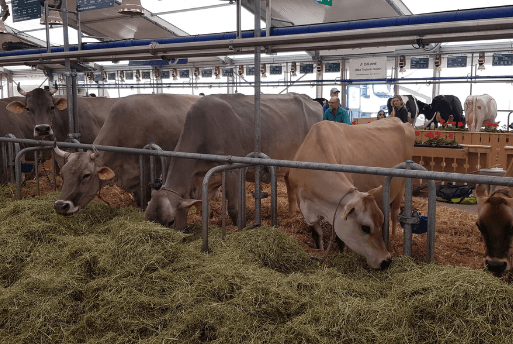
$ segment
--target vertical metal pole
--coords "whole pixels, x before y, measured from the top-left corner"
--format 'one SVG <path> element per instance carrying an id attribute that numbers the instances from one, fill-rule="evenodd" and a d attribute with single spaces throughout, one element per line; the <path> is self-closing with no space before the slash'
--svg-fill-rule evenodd
<path id="1" fill-rule="evenodd" d="M 38 170 L 39 166 L 38 165 L 38 152 L 36 151 L 34 151 L 34 167 L 36 183 L 36 195 L 39 196 L 40 196 L 40 187 Z"/>
<path id="2" fill-rule="evenodd" d="M 72 84 L 73 107 L 73 115 L 74 129 L 73 133 L 76 134 L 80 133 L 79 121 L 78 104 L 78 97 L 77 78 L 77 74 L 75 69 L 73 69 L 71 74 Z M 73 138 L 79 140 L 80 137 L 75 135 Z"/>
<path id="3" fill-rule="evenodd" d="M 471 71 L 470 76 L 472 80 L 474 68 L 474 53 L 472 53 L 471 58 Z M 472 95 L 472 90 L 473 84 L 474 83 L 470 82 L 470 93 L 468 94 Z"/>
<path id="4" fill-rule="evenodd" d="M 222 171 L 222 237 L 224 240 L 226 233 L 226 171 Z M 232 173 L 232 171 L 229 172 Z"/>
<path id="5" fill-rule="evenodd" d="M 44 17 L 45 17 L 46 38 L 47 42 L 47 53 L 49 53 L 51 52 L 50 39 L 49 29 L 48 16 L 48 0 L 45 0 L 44 5 L 44 9 L 45 13 Z"/>
<path id="6" fill-rule="evenodd" d="M 341 86 L 340 84 L 341 90 L 341 106 L 344 108 L 348 107 L 347 106 L 347 84 L 343 81 L 347 78 L 345 77 L 346 71 L 346 65 L 345 60 L 342 60 L 341 63 Z"/>
<path id="7" fill-rule="evenodd" d="M 395 57 L 395 62 L 394 75 L 394 79 L 397 80 L 399 76 L 399 57 Z M 399 85 L 396 80 L 394 83 L 394 95 L 398 95 L 399 93 Z"/>
<path id="8" fill-rule="evenodd" d="M 412 178 L 405 178 L 405 203 L 404 212 L 405 216 L 410 217 L 412 216 Z M 404 243 L 403 252 L 405 256 L 411 256 L 412 238 L 412 229 L 410 223 L 404 223 Z M 409 170 L 411 169 L 411 164 L 413 164 L 413 161 L 409 160 L 406 163 L 406 169 Z"/>
<path id="9" fill-rule="evenodd" d="M 246 167 L 242 167 L 239 171 L 239 210 L 238 229 L 239 231 L 243 229 L 246 225 L 246 189 L 245 185 L 246 179 Z"/>
<path id="10" fill-rule="evenodd" d="M 70 59 L 66 57 L 65 62 L 65 78 L 66 82 L 67 104 L 69 123 L 69 134 L 70 139 L 75 137 L 72 135 L 74 132 L 74 127 L 73 104 L 72 83 L 71 76 Z M 66 52 L 69 51 L 68 20 L 67 13 L 67 0 L 63 0 L 61 10 L 61 15 L 63 22 L 64 51 Z"/>
<path id="11" fill-rule="evenodd" d="M 48 85 L 50 89 L 53 87 L 54 81 L 53 69 L 49 69 L 47 70 L 48 78 Z"/>
<path id="12" fill-rule="evenodd" d="M 52 168 L 53 186 L 53 191 L 56 191 L 56 168 L 55 157 L 55 153 L 53 149 L 52 150 Z"/>
<path id="13" fill-rule="evenodd" d="M 429 192 L 428 197 L 428 217 L 427 250 L 427 260 L 432 263 L 435 259 L 435 240 L 436 218 L 436 186 L 434 180 L 429 180 L 428 183 Z"/>
<path id="14" fill-rule="evenodd" d="M 255 113 L 254 117 L 255 121 L 255 152 L 260 154 L 261 148 L 261 125 L 260 120 L 261 82 L 261 51 L 259 46 L 255 46 L 255 51 L 254 63 L 255 71 L 255 89 L 254 87 L 255 95 Z M 261 195 L 260 174 L 261 166 L 255 166 L 255 223 L 258 227 L 261 223 Z M 255 24 L 254 37 L 261 37 L 261 0 L 255 0 Z"/>
<path id="15" fill-rule="evenodd" d="M 270 165 L 271 173 L 271 225 L 273 226 L 277 226 L 277 184 L 276 167 Z"/>
<path id="16" fill-rule="evenodd" d="M 8 161 L 7 144 L 6 142 L 2 142 L 2 164 L 3 164 L 2 168 L 4 173 L 6 183 L 8 180 L 8 172 L 9 174 L 8 165 Z"/>
<path id="17" fill-rule="evenodd" d="M 322 82 L 323 76 L 322 70 L 321 73 L 316 72 L 316 82 L 317 80 L 316 87 L 316 98 L 322 98 L 323 90 L 323 86 Z"/>
<path id="18" fill-rule="evenodd" d="M 243 0 L 237 0 L 237 5 L 236 3 L 237 10 L 236 8 L 237 24 L 237 39 L 243 38 L 241 36 L 241 1 Z"/>
<path id="19" fill-rule="evenodd" d="M 271 13 L 272 15 L 272 9 L 271 11 L 272 5 L 272 0 L 267 0 L 266 5 L 266 37 L 270 37 L 271 36 L 272 18 Z"/>
<path id="20" fill-rule="evenodd" d="M 432 99 L 434 99 L 440 92 L 440 83 L 434 82 L 433 81 L 432 92 Z M 434 68 L 433 73 L 433 78 L 439 78 L 440 76 L 440 71 L 437 71 L 436 68 Z"/>
<path id="21" fill-rule="evenodd" d="M 81 50 L 82 44 L 82 39 L 81 24 L 79 8 L 78 3 L 77 6 L 77 11 L 76 15 L 77 23 L 77 34 L 78 46 L 78 50 Z"/>
<path id="22" fill-rule="evenodd" d="M 144 203 L 145 193 L 145 189 L 144 166 L 144 157 L 143 155 L 139 155 L 139 159 L 140 179 L 140 194 L 141 192 L 140 201 L 140 205 L 141 209 L 144 209 L 145 201 Z"/>

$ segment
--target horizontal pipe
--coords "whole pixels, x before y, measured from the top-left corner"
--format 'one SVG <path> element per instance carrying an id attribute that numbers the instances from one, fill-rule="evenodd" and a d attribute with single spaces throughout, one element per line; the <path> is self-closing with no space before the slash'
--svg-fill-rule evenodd
<path id="1" fill-rule="evenodd" d="M 136 154 L 193 159 L 212 161 L 224 164 L 231 164 L 238 163 L 245 164 L 307 169 L 330 171 L 338 172 L 367 174 L 397 177 L 458 182 L 495 185 L 513 186 L 513 177 L 506 177 L 498 178 L 494 176 L 464 174 L 460 173 L 435 172 L 431 171 L 400 170 L 389 168 L 344 165 L 336 164 L 307 162 L 297 161 L 253 158 L 219 155 L 215 155 L 196 153 L 191 153 L 168 151 L 161 152 L 154 150 L 109 146 L 85 144 L 80 144 L 65 142 L 57 142 L 58 146 L 64 148 L 74 148 L 93 149 L 94 146 L 97 150 L 121 153 Z M 15 142 L 39 146 L 53 146 L 55 142 L 47 141 L 42 141 L 27 139 L 17 139 L 0 137 L 0 142 Z"/>
<path id="2" fill-rule="evenodd" d="M 494 31 L 508 29 L 513 23 L 513 18 L 508 18 L 507 14 L 513 10 L 513 6 L 501 7 L 502 13 L 484 9 L 478 13 L 474 11 L 462 11 L 448 12 L 438 17 L 433 14 L 429 17 L 424 15 L 410 16 L 406 22 L 397 17 L 395 24 L 388 26 L 357 28 L 360 21 L 345 23 L 336 23 L 312 25 L 307 29 L 303 27 L 281 28 L 273 30 L 273 36 L 236 39 L 234 33 L 211 35 L 181 37 L 169 40 L 161 39 L 162 43 L 153 49 L 154 53 L 167 53 L 175 51 L 180 51 L 204 49 L 225 49 L 229 47 L 236 48 L 262 46 L 280 46 L 290 43 L 290 36 L 294 34 L 295 50 L 303 50 L 300 45 L 319 42 L 354 41 L 362 39 L 390 38 L 404 36 L 411 36 L 418 37 L 428 35 L 447 35 L 453 33 L 477 33 L 483 31 Z M 130 46 L 115 48 L 113 42 L 84 45 L 84 50 L 70 49 L 76 51 L 62 52 L 55 48 L 53 53 L 36 53 L 42 50 L 32 49 L 33 55 L 28 52 L 14 52 L 4 53 L 4 55 L 17 54 L 13 56 L 5 56 L 0 58 L 0 63 L 12 61 L 16 59 L 21 62 L 41 59 L 95 57 L 106 55 L 119 55 L 148 53 L 150 40 L 140 40 L 135 44 L 143 46 Z M 383 25 L 389 25 L 386 20 L 381 21 L 375 20 Z M 483 39 L 465 36 L 465 40 Z M 485 12 L 496 17 L 487 19 Z M 136 41 L 124 41 L 123 43 L 129 45 Z M 459 15 L 463 13 L 474 14 L 469 16 Z M 423 18 L 431 18 L 431 20 L 415 20 Z M 436 18 L 445 21 L 437 23 Z M 458 22 L 457 18 L 465 19 Z M 166 43 L 174 41 L 178 43 Z M 248 32 L 246 37 L 251 36 Z M 474 19 L 484 17 L 485 19 Z M 347 29 L 352 27 L 356 29 Z"/>

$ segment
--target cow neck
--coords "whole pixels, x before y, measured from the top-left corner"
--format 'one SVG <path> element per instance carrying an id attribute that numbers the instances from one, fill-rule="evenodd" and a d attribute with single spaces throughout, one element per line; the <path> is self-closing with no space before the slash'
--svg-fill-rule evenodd
<path id="1" fill-rule="evenodd" d="M 166 177 L 166 181 L 163 187 L 166 190 L 170 190 L 184 198 L 188 198 L 191 188 L 191 184 L 194 178 L 194 171 L 197 164 L 196 160 L 192 159 L 176 158 L 172 158 L 172 159 L 169 165 L 169 169 Z"/>

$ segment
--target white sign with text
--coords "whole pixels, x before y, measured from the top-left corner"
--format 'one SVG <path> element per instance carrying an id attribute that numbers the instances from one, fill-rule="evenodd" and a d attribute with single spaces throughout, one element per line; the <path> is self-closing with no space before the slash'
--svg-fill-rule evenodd
<path id="1" fill-rule="evenodd" d="M 364 79 L 382 79 L 386 78 L 386 61 L 386 57 L 378 57 L 376 58 L 352 59 L 349 62 L 349 66 L 350 78 L 359 80 Z"/>

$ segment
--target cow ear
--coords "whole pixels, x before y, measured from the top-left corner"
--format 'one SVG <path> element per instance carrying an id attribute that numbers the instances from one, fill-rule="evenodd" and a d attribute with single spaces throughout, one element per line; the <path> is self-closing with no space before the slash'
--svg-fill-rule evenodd
<path id="1" fill-rule="evenodd" d="M 58 98 L 54 103 L 55 107 L 59 110 L 63 110 L 67 108 L 67 99 L 65 98 Z"/>
<path id="2" fill-rule="evenodd" d="M 187 210 L 194 205 L 198 204 L 199 205 L 200 205 L 202 201 L 201 200 L 187 199 L 182 199 L 184 200 L 180 200 L 178 206 L 179 209 L 187 209 Z"/>
<path id="3" fill-rule="evenodd" d="M 368 191 L 366 192 L 370 195 L 374 197 L 374 199 L 380 199 L 382 195 L 382 185 L 379 186 Z"/>
<path id="4" fill-rule="evenodd" d="M 22 113 L 25 109 L 25 105 L 22 103 L 18 101 L 14 101 L 14 102 L 9 103 L 6 107 L 7 110 L 14 113 Z"/>
<path id="5" fill-rule="evenodd" d="M 97 169 L 97 172 L 99 179 L 105 181 L 111 179 L 115 177 L 115 173 L 109 168 L 104 166 Z"/>

